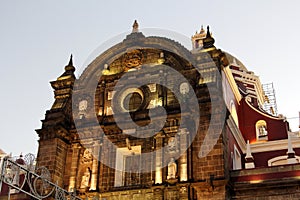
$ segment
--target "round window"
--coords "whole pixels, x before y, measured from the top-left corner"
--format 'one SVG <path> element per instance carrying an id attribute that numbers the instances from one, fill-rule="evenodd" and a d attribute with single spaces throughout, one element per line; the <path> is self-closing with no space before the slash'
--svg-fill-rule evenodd
<path id="1" fill-rule="evenodd" d="M 128 111 L 132 111 L 131 112 L 138 110 L 141 106 L 143 102 L 143 98 L 140 93 L 136 92 L 132 92 L 134 93 L 130 93 L 126 95 L 122 103 L 123 104 L 123 108 Z"/>

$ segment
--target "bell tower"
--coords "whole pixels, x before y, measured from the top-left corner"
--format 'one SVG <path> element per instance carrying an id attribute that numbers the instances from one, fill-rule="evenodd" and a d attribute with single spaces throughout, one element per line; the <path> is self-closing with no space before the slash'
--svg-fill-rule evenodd
<path id="1" fill-rule="evenodd" d="M 192 40 L 193 49 L 195 49 L 202 48 L 203 46 L 203 41 L 206 37 L 206 32 L 203 27 L 203 26 L 202 24 L 200 31 L 198 32 L 197 30 L 196 33 L 192 36 L 191 40 Z"/>
<path id="2" fill-rule="evenodd" d="M 37 130 L 36 131 L 39 136 L 39 144 L 37 160 L 37 166 L 44 166 L 48 168 L 52 176 L 52 182 L 57 182 L 60 186 L 64 186 L 63 178 L 66 172 L 65 167 L 67 160 L 67 149 L 70 144 L 71 139 L 74 137 L 74 134 L 69 131 L 71 129 L 72 123 L 71 105 L 72 105 L 71 99 L 73 86 L 75 80 L 75 76 L 74 74 L 75 68 L 73 65 L 72 54 L 71 56 L 68 65 L 65 66 L 65 70 L 63 74 L 57 78 L 57 80 L 51 82 L 51 85 L 54 90 L 55 101 L 50 110 L 46 111 L 45 119 L 42 122 L 42 128 Z"/>

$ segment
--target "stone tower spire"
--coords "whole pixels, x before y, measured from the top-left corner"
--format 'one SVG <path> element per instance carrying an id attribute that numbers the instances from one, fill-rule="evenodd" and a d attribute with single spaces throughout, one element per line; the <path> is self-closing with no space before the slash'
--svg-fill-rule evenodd
<path id="1" fill-rule="evenodd" d="M 60 96 L 64 98 L 68 97 L 71 95 L 71 91 L 73 87 L 73 84 L 76 78 L 74 72 L 75 72 L 75 68 L 73 65 L 73 56 L 71 53 L 70 59 L 68 65 L 65 66 L 65 70 L 62 75 L 58 77 L 56 81 L 52 81 L 51 84 L 52 88 L 54 89 L 55 97 L 56 99 L 60 99 L 61 100 Z"/>
<path id="2" fill-rule="evenodd" d="M 62 176 L 66 163 L 67 148 L 68 142 L 72 140 L 75 136 L 71 133 L 69 131 L 73 120 L 72 115 L 72 91 L 74 83 L 76 79 L 74 72 L 75 68 L 73 65 L 73 57 L 71 54 L 69 62 L 64 68 L 64 72 L 54 81 L 50 82 L 52 87 L 54 90 L 54 98 L 55 100 L 50 110 L 46 111 L 45 119 L 42 122 L 42 128 L 37 130 L 36 131 L 39 136 L 39 144 L 38 154 L 43 155 L 47 155 L 47 157 L 43 156 L 39 156 L 37 160 L 38 166 L 43 166 L 47 167 L 50 171 L 52 180 L 58 184 L 59 186 L 63 186 L 64 181 Z"/>
<path id="3" fill-rule="evenodd" d="M 210 30 L 209 26 L 207 26 L 207 30 L 206 37 L 203 41 L 203 47 L 205 48 L 209 48 L 214 47 L 214 43 L 215 41 L 213 37 L 212 37 L 209 28 Z"/>
<path id="4" fill-rule="evenodd" d="M 73 66 L 73 55 L 71 53 L 70 59 L 68 65 L 69 66 Z"/>
<path id="5" fill-rule="evenodd" d="M 67 66 L 65 66 L 65 73 L 68 72 L 68 74 L 73 74 L 75 70 L 75 67 L 73 65 L 73 55 L 71 54 L 69 62 Z"/>

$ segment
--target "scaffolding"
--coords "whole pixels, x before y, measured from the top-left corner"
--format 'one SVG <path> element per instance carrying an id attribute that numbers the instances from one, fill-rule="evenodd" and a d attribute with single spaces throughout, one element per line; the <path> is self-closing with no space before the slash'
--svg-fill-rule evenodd
<path id="1" fill-rule="evenodd" d="M 276 116 L 278 115 L 277 110 L 277 106 L 275 92 L 274 88 L 273 83 L 267 83 L 262 85 L 264 93 L 265 102 L 263 106 L 263 109 L 270 114 L 274 116 Z"/>

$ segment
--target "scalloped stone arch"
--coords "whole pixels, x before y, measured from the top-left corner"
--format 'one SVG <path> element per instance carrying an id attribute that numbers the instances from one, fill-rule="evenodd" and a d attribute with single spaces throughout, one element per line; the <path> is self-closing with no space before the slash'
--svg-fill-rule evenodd
<path id="1" fill-rule="evenodd" d="M 82 87 L 94 88 L 98 85 L 91 79 L 95 78 L 100 78 L 102 74 L 101 73 L 104 68 L 104 64 L 109 64 L 126 52 L 136 49 L 156 49 L 165 50 L 178 55 L 188 61 L 195 66 L 194 56 L 191 52 L 179 43 L 173 40 L 167 38 L 161 37 L 157 37 L 149 36 L 151 37 L 146 37 L 140 33 L 133 33 L 129 35 L 124 41 L 113 46 L 101 54 L 88 65 L 85 69 L 82 74 L 79 78 L 77 87 L 81 88 Z"/>

